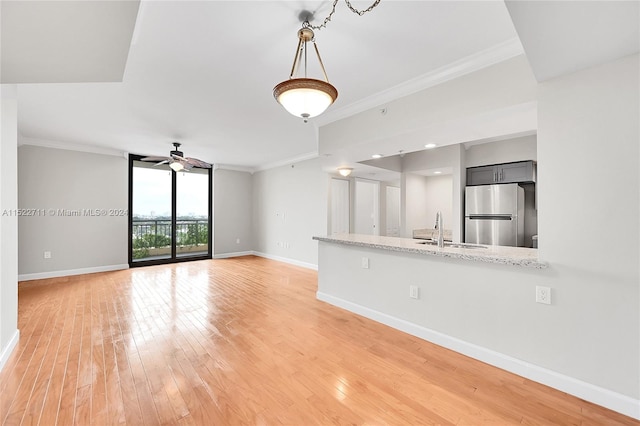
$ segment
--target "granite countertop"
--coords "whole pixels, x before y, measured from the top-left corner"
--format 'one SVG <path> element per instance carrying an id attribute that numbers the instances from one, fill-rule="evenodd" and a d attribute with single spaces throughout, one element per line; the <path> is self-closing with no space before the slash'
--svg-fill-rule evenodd
<path id="1" fill-rule="evenodd" d="M 547 268 L 547 264 L 538 260 L 538 250 L 529 248 L 498 246 L 484 246 L 472 248 L 444 247 L 439 249 L 436 245 L 420 244 L 421 240 L 406 238 L 352 234 L 338 234 L 330 236 L 313 236 L 314 240 L 332 243 L 379 249 L 400 252 L 412 253 L 474 261 L 509 265 L 541 269 Z"/>

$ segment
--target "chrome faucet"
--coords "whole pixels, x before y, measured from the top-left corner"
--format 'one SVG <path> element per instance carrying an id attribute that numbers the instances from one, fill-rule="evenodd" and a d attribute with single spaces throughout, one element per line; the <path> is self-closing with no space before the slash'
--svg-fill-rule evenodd
<path id="1" fill-rule="evenodd" d="M 444 233 L 442 221 L 442 214 L 439 210 L 436 215 L 436 220 L 435 227 L 438 231 L 437 242 L 437 246 L 441 248 L 444 247 Z"/>

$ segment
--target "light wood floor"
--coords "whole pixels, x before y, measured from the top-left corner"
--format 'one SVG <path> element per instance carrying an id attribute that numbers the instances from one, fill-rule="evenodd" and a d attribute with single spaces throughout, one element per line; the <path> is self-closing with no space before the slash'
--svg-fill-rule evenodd
<path id="1" fill-rule="evenodd" d="M 0 376 L 0 420 L 7 425 L 30 424 L 57 425 L 160 424 L 193 425 L 349 424 L 568 425 L 639 425 L 634 420 L 471 359 L 316 300 L 317 273 L 258 257 L 231 258 L 19 283 L 19 316 L 20 342 Z"/>

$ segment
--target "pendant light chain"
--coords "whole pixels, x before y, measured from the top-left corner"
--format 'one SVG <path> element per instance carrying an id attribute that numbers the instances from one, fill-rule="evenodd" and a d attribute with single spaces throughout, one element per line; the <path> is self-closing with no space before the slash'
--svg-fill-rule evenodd
<path id="1" fill-rule="evenodd" d="M 326 28 L 327 24 L 331 21 L 332 17 L 335 12 L 337 4 L 339 0 L 334 0 L 331 11 L 328 16 L 324 19 L 323 23 L 319 25 L 312 25 L 307 21 L 303 22 L 303 27 L 306 27 L 318 30 Z M 375 0 L 368 8 L 363 10 L 359 10 L 353 7 L 349 0 L 345 0 L 348 7 L 352 12 L 357 14 L 361 16 L 368 12 L 372 10 L 379 4 L 381 0 Z"/>

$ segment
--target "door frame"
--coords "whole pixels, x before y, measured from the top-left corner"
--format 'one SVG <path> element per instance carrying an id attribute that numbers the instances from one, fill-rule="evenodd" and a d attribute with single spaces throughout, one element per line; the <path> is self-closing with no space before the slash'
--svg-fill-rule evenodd
<path id="1" fill-rule="evenodd" d="M 374 188 L 372 192 L 373 196 L 373 204 L 371 212 L 373 221 L 373 233 L 367 235 L 381 235 L 380 232 L 380 181 L 360 178 L 354 178 L 354 216 L 353 231 L 357 233 L 358 223 L 358 215 L 359 213 L 357 203 L 358 205 L 358 183 L 368 184 L 373 185 Z"/>
<path id="2" fill-rule="evenodd" d="M 209 188 L 208 192 L 208 253 L 203 255 L 185 256 L 177 257 L 176 249 L 177 215 L 177 172 L 171 171 L 171 237 L 172 241 L 171 250 L 171 257 L 167 258 L 133 262 L 133 242 L 132 238 L 133 230 L 133 171 L 134 161 L 139 161 L 146 156 L 134 154 L 128 154 L 128 171 L 129 175 L 128 184 L 128 263 L 130 268 L 155 265 L 177 263 L 189 261 L 212 259 L 213 253 L 212 231 L 213 227 L 213 211 L 212 204 L 213 176 L 213 168 L 206 169 L 208 174 L 208 184 Z"/>

